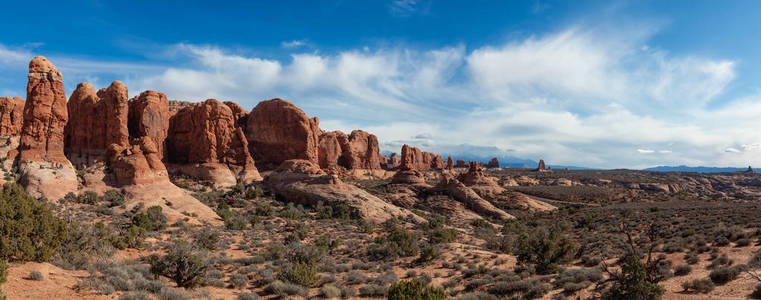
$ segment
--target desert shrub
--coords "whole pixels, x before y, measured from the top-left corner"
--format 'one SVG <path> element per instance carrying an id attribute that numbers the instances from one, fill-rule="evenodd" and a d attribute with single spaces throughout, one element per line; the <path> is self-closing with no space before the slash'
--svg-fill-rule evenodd
<path id="1" fill-rule="evenodd" d="M 738 265 L 734 266 L 722 266 L 717 268 L 710 272 L 709 277 L 713 283 L 721 285 L 729 282 L 735 279 L 743 272 L 748 269 L 746 265 Z"/>
<path id="2" fill-rule="evenodd" d="M 128 291 L 121 295 L 118 299 L 121 300 L 152 300 L 153 298 L 150 293 L 149 293 L 145 291 Z"/>
<path id="3" fill-rule="evenodd" d="M 263 204 L 257 204 L 255 210 L 255 214 L 259 216 L 271 216 L 273 212 L 273 207 L 269 204 L 265 203 Z"/>
<path id="4" fill-rule="evenodd" d="M 162 230 L 166 228 L 167 222 L 167 217 L 163 214 L 162 210 L 164 210 L 159 206 L 152 206 L 147 209 L 145 213 L 139 213 L 135 214 L 132 218 L 132 224 L 138 227 L 142 228 L 147 231 L 153 231 Z"/>
<path id="5" fill-rule="evenodd" d="M 747 238 L 741 238 L 736 241 L 736 247 L 745 247 L 750 245 L 750 240 Z"/>
<path id="6" fill-rule="evenodd" d="M 159 299 L 164 300 L 189 300 L 192 298 L 183 291 L 179 289 L 169 287 L 165 287 L 161 289 L 157 295 Z"/>
<path id="7" fill-rule="evenodd" d="M 715 287 L 712 281 L 706 277 L 702 279 L 696 279 L 689 281 L 683 282 L 681 285 L 684 290 L 688 292 L 703 293 L 708 293 L 712 291 Z"/>
<path id="8" fill-rule="evenodd" d="M 344 280 L 346 284 L 351 285 L 353 285 L 365 283 L 369 281 L 369 278 L 362 273 L 357 271 L 351 271 L 344 276 Z"/>
<path id="9" fill-rule="evenodd" d="M 217 206 L 216 212 L 220 217 L 224 222 L 232 216 L 232 210 L 231 210 L 229 205 L 224 201 L 220 201 Z"/>
<path id="10" fill-rule="evenodd" d="M 278 280 L 271 282 L 267 287 L 266 290 L 273 294 L 280 296 L 292 296 L 296 295 L 305 296 L 308 294 L 308 290 L 305 288 L 296 284 L 292 284 L 283 282 Z"/>
<path id="11" fill-rule="evenodd" d="M 602 261 L 601 257 L 585 255 L 581 257 L 581 263 L 586 267 L 594 267 L 599 265 Z"/>
<path id="12" fill-rule="evenodd" d="M 180 287 L 192 288 L 202 283 L 209 265 L 207 260 L 206 253 L 198 249 L 198 247 L 191 244 L 184 240 L 176 240 L 163 258 L 156 254 L 152 254 L 148 259 L 151 266 L 150 270 L 152 274 L 165 276 L 171 279 Z"/>
<path id="13" fill-rule="evenodd" d="M 121 242 L 123 242 L 126 247 L 139 249 L 143 247 L 146 233 L 145 229 L 134 225 L 130 225 L 127 229 L 121 232 Z"/>
<path id="14" fill-rule="evenodd" d="M 8 265 L 6 261 L 2 259 L 0 259 L 0 300 L 4 300 L 6 299 L 2 292 L 1 285 L 7 281 L 7 276 L 8 272 L 7 267 L 8 269 Z"/>
<path id="15" fill-rule="evenodd" d="M 418 257 L 417 262 L 422 263 L 424 264 L 432 261 L 438 259 L 441 255 L 441 251 L 438 246 L 434 245 L 428 245 L 421 250 L 419 258 Z"/>
<path id="16" fill-rule="evenodd" d="M 241 289 L 246 287 L 248 283 L 248 277 L 244 275 L 240 274 L 233 274 L 230 278 L 230 283 L 236 288 Z"/>
<path id="17" fill-rule="evenodd" d="M 373 284 L 368 284 L 370 285 L 366 285 L 359 288 L 359 293 L 361 296 L 368 297 L 382 297 L 387 295 L 388 289 L 387 287 Z"/>
<path id="18" fill-rule="evenodd" d="M 295 220 L 300 219 L 303 215 L 303 211 L 297 207 L 291 202 L 289 202 L 285 208 L 284 208 L 279 212 L 279 216 L 285 219 L 290 219 Z"/>
<path id="19" fill-rule="evenodd" d="M 419 242 L 419 237 L 414 233 L 398 228 L 396 228 L 386 235 L 376 238 L 374 242 L 368 249 L 367 253 L 371 258 L 376 260 L 391 259 L 401 257 L 405 257 L 417 255 L 420 250 L 418 242 Z"/>
<path id="20" fill-rule="evenodd" d="M 665 289 L 648 280 L 648 271 L 646 265 L 640 261 L 638 257 L 634 255 L 626 255 L 622 260 L 621 273 L 617 275 L 612 287 L 603 295 L 603 299 L 660 299 Z"/>
<path id="21" fill-rule="evenodd" d="M 341 290 L 335 286 L 331 284 L 326 284 L 320 290 L 320 294 L 325 298 L 329 298 L 327 299 L 341 297 Z"/>
<path id="22" fill-rule="evenodd" d="M 225 228 L 229 230 L 243 230 L 247 229 L 249 221 L 245 216 L 239 213 L 233 212 L 224 220 Z"/>
<path id="23" fill-rule="evenodd" d="M 208 250 L 216 250 L 219 242 L 220 238 L 219 232 L 213 229 L 207 228 L 194 232 L 194 241 L 200 248 Z"/>
<path id="24" fill-rule="evenodd" d="M 278 275 L 278 279 L 288 282 L 308 287 L 316 286 L 319 281 L 319 277 L 317 274 L 317 269 L 315 265 L 301 262 L 297 262 L 288 265 L 283 268 Z"/>
<path id="25" fill-rule="evenodd" d="M 537 224 L 532 227 L 527 226 L 517 221 L 511 221 L 502 228 L 507 234 L 516 236 L 516 241 L 514 252 L 520 263 L 527 263 L 535 265 L 535 269 L 538 274 L 550 274 L 558 271 L 561 264 L 567 263 L 571 261 L 576 250 L 575 244 L 569 235 L 570 226 L 564 222 L 549 222 Z"/>
<path id="26" fill-rule="evenodd" d="M 37 271 L 33 271 L 28 275 L 29 279 L 37 281 L 44 281 L 45 277 L 44 276 L 41 272 Z"/>
<path id="27" fill-rule="evenodd" d="M 489 294 L 497 296 L 509 296 L 519 294 L 525 299 L 530 299 L 539 298 L 546 294 L 550 289 L 549 285 L 540 281 L 531 279 L 526 279 L 524 280 L 498 281 L 491 286 L 488 290 Z"/>
<path id="28" fill-rule="evenodd" d="M 124 197 L 121 194 L 115 190 L 110 190 L 106 192 L 105 192 L 103 196 L 103 200 L 108 203 L 108 207 L 115 207 L 123 205 L 125 201 Z"/>
<path id="29" fill-rule="evenodd" d="M 692 266 L 691 266 L 688 264 L 680 264 L 682 265 L 677 265 L 675 268 L 674 274 L 677 276 L 684 276 L 689 274 L 692 270 Z"/>
<path id="30" fill-rule="evenodd" d="M 566 293 L 571 293 L 585 288 L 593 283 L 602 280 L 602 272 L 598 269 L 572 269 L 570 270 L 566 270 L 557 275 L 554 283 L 556 287 L 562 287 Z"/>
<path id="31" fill-rule="evenodd" d="M 0 259 L 24 261 L 34 260 L 40 262 L 48 261 L 59 246 L 67 239 L 68 229 L 65 222 L 53 216 L 48 203 L 36 199 L 26 194 L 20 185 L 12 183 L 5 183 L 0 196 Z"/>
<path id="32" fill-rule="evenodd" d="M 746 265 L 750 268 L 754 269 L 761 268 L 761 251 L 757 251 L 759 252 L 755 252 Z"/>
<path id="33" fill-rule="evenodd" d="M 253 292 L 242 292 L 238 294 L 237 299 L 240 300 L 257 300 L 259 299 L 259 295 Z"/>
<path id="34" fill-rule="evenodd" d="M 392 300 L 411 300 L 415 299 L 428 300 L 435 300 L 446 299 L 446 295 L 443 289 L 427 286 L 420 282 L 415 280 L 411 281 L 402 281 L 392 284 L 388 289 L 387 299 Z"/>
<path id="35" fill-rule="evenodd" d="M 98 203 L 99 197 L 97 193 L 92 191 L 87 191 L 83 193 L 82 193 L 76 198 L 76 202 L 82 204 L 94 205 Z"/>
<path id="36" fill-rule="evenodd" d="M 112 238 L 108 228 L 102 223 L 97 223 L 93 225 L 73 222 L 68 225 L 69 230 L 65 242 L 57 249 L 55 257 L 53 261 L 54 264 L 65 269 L 83 269 L 87 267 L 91 261 L 100 258 L 106 258 L 113 255 L 114 250 L 111 242 Z"/>
<path id="37" fill-rule="evenodd" d="M 457 232 L 455 229 L 438 227 L 440 228 L 430 229 L 427 234 L 429 242 L 434 244 L 445 243 L 449 243 L 455 241 L 457 237 Z"/>
<path id="38" fill-rule="evenodd" d="M 693 265 L 698 263 L 699 262 L 699 258 L 697 254 L 692 253 L 687 255 L 686 254 L 685 260 L 688 264 Z"/>

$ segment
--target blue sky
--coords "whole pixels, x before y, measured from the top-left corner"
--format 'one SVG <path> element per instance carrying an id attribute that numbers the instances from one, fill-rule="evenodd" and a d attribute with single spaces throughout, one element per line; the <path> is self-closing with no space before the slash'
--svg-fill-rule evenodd
<path id="1" fill-rule="evenodd" d="M 76 4 L 59 1 L 17 1 L 4 3 L 4 25 L 0 29 L 0 95 L 24 95 L 27 63 L 35 55 L 46 55 L 63 73 L 67 94 L 82 80 L 104 88 L 113 80 L 122 80 L 134 95 L 148 88 L 166 93 L 170 99 L 198 101 L 208 98 L 237 101 L 250 110 L 258 101 L 281 96 L 297 104 L 311 116 L 318 116 L 324 129 L 349 131 L 358 127 L 379 135 L 384 150 L 396 151 L 405 142 L 433 151 L 479 152 L 496 145 L 504 155 L 545 160 L 555 164 L 610 168 L 684 164 L 691 165 L 740 166 L 761 164 L 761 57 L 757 49 L 761 48 L 761 3 L 753 1 L 406 1 L 262 1 L 249 3 L 184 1 L 80 1 Z"/>

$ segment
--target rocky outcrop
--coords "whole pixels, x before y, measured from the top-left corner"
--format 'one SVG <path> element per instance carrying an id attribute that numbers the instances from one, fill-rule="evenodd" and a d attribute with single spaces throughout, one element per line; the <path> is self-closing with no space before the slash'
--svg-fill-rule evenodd
<path id="1" fill-rule="evenodd" d="M 454 167 L 454 162 L 452 157 L 450 155 L 447 160 L 445 169 L 448 170 L 452 170 Z"/>
<path id="2" fill-rule="evenodd" d="M 461 202 L 474 211 L 478 213 L 488 215 L 497 218 L 501 220 L 514 219 L 515 217 L 498 208 L 488 201 L 484 199 L 473 190 L 449 174 L 442 173 L 442 179 L 433 190 L 442 191 L 448 193 L 456 200 Z"/>
<path id="3" fill-rule="evenodd" d="M 273 99 L 260 102 L 251 112 L 248 117 L 245 131 L 249 145 L 249 149 L 258 163 L 264 166 L 273 167 L 279 165 L 285 160 L 294 159 L 302 159 L 318 164 L 319 122 L 317 118 L 309 119 L 303 111 L 290 102 L 280 99 Z"/>
<path id="4" fill-rule="evenodd" d="M 401 153 L 401 161 L 399 170 L 392 178 L 391 183 L 398 184 L 426 185 L 425 181 L 424 174 L 417 169 L 418 165 L 417 157 L 422 155 L 419 149 L 410 147 L 406 144 L 402 146 Z"/>
<path id="5" fill-rule="evenodd" d="M 0 136 L 20 136 L 23 123 L 23 115 L 25 100 L 20 97 L 0 97 Z"/>
<path id="6" fill-rule="evenodd" d="M 129 110 L 127 100 L 128 90 L 120 81 L 114 81 L 110 86 L 95 93 L 93 87 L 87 83 L 80 83 L 67 104 L 71 120 L 65 128 L 65 137 L 66 153 L 73 163 L 78 166 L 85 165 L 90 165 L 98 161 L 105 159 L 104 155 L 109 145 L 116 144 L 126 147 L 129 143 L 129 133 L 126 126 Z"/>
<path id="7" fill-rule="evenodd" d="M 68 114 L 66 104 L 66 97 L 61 74 L 52 63 L 42 56 L 37 56 L 30 62 L 29 67 L 27 94 L 27 104 L 24 108 L 22 130 L 19 149 L 19 160 L 24 161 L 49 162 L 65 164 L 69 163 L 64 154 L 64 129 L 68 120 Z"/>
<path id="8" fill-rule="evenodd" d="M 327 175 L 314 163 L 304 160 L 286 160 L 271 174 L 265 178 L 265 182 L 273 192 L 292 202 L 308 205 L 315 205 L 319 203 L 330 206 L 343 205 L 348 206 L 354 215 L 378 224 L 392 218 L 409 215 L 409 211 L 390 204 L 363 190 L 353 185 L 344 183 L 334 175 Z M 415 222 L 421 222 L 422 218 L 414 216 Z"/>
<path id="9" fill-rule="evenodd" d="M 454 167 L 457 168 L 467 168 L 468 166 L 468 165 L 464 160 L 460 160 L 458 159 Z"/>
<path id="10" fill-rule="evenodd" d="M 469 168 L 467 172 L 463 173 L 458 176 L 458 180 L 462 182 L 467 186 L 478 185 L 493 185 L 497 183 L 493 178 L 487 177 L 484 173 L 482 167 L 477 163 L 472 160 L 469 164 Z"/>
<path id="11" fill-rule="evenodd" d="M 488 168 L 500 168 L 500 165 L 498 159 L 495 157 L 494 157 L 487 163 L 485 167 Z"/>
<path id="12" fill-rule="evenodd" d="M 110 159 L 110 166 L 114 174 L 117 186 L 132 185 L 144 185 L 157 183 L 168 182 L 168 176 L 167 171 L 158 154 L 158 148 L 150 137 L 145 136 L 133 140 L 130 145 L 110 144 L 106 154 Z"/>
<path id="13" fill-rule="evenodd" d="M 236 126 L 238 127 L 245 128 L 249 112 L 244 109 L 236 103 L 231 101 L 222 102 L 229 107 L 232 112 L 233 118 Z"/>
<path id="14" fill-rule="evenodd" d="M 169 103 L 165 94 L 150 90 L 143 92 L 138 96 L 129 100 L 129 119 L 127 125 L 130 137 L 146 137 L 150 138 L 157 149 L 157 154 L 160 159 L 164 159 L 166 151 L 165 148 L 165 143 L 168 133 L 170 113 L 169 112 Z"/>
<path id="15" fill-rule="evenodd" d="M 245 182 L 261 180 L 259 173 L 249 152 L 248 143 L 241 127 L 236 126 L 236 117 L 229 105 L 224 104 L 214 99 L 210 99 L 182 109 L 171 118 L 166 143 L 167 147 L 168 161 L 178 164 L 193 165 L 189 168 L 180 168 L 184 173 L 223 185 L 235 185 L 238 181 Z"/>
<path id="16" fill-rule="evenodd" d="M 64 154 L 64 131 L 68 118 L 66 103 L 66 98 L 61 75 L 53 64 L 44 57 L 36 56 L 29 64 L 27 99 L 23 112 L 23 120 L 17 158 L 20 176 L 19 182 L 23 185 L 28 193 L 34 196 L 44 196 L 52 200 L 57 200 L 63 197 L 66 193 L 77 191 L 78 182 L 74 169 Z"/>
<path id="17" fill-rule="evenodd" d="M 326 132 L 319 136 L 318 153 L 318 163 L 321 168 L 331 168 L 340 166 L 350 170 L 357 169 L 381 169 L 381 157 L 379 150 L 379 145 L 376 136 L 361 130 L 354 130 L 349 136 L 340 131 Z"/>
<path id="18" fill-rule="evenodd" d="M 543 171 L 547 171 L 548 169 L 546 167 L 545 163 L 543 159 L 540 159 L 540 160 L 536 169 L 534 170 L 537 171 L 541 172 Z"/>
<path id="19" fill-rule="evenodd" d="M 333 168 L 344 164 L 342 160 L 344 149 L 347 148 L 349 143 L 348 138 L 343 132 L 340 131 L 324 132 L 319 138 L 318 151 L 318 164 L 321 168 L 326 169 Z"/>

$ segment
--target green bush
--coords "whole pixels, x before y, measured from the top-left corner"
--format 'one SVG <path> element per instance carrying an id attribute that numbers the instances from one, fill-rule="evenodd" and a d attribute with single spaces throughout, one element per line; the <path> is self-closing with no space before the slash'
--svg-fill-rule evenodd
<path id="1" fill-rule="evenodd" d="M 640 299 L 645 300 L 660 299 L 665 290 L 655 283 L 648 281 L 648 274 L 647 267 L 635 255 L 626 255 L 622 260 L 621 272 L 611 288 L 603 295 L 603 299 Z"/>
<path id="2" fill-rule="evenodd" d="M 564 222 L 551 222 L 548 224 L 538 224 L 533 227 L 528 227 L 517 221 L 505 225 L 508 234 L 516 236 L 516 242 L 514 252 L 517 257 L 519 263 L 527 263 L 535 265 L 535 269 L 538 274 L 550 274 L 559 271 L 561 264 L 569 263 L 572 259 L 577 247 L 569 235 L 570 226 Z"/>
<path id="3" fill-rule="evenodd" d="M 32 260 L 40 262 L 48 261 L 59 246 L 67 239 L 68 229 L 65 222 L 53 216 L 48 203 L 40 201 L 26 194 L 20 185 L 6 182 L 0 194 L 0 259 L 24 261 Z"/>
<path id="4" fill-rule="evenodd" d="M 161 257 L 157 254 L 153 254 L 147 259 L 151 266 L 150 270 L 152 274 L 165 276 L 171 279 L 180 287 L 192 288 L 201 284 L 205 278 L 206 272 L 209 266 L 207 259 L 206 253 L 198 249 L 193 245 L 184 240 L 177 240 L 165 256 Z"/>
<path id="5" fill-rule="evenodd" d="M 297 262 L 284 267 L 283 269 L 278 275 L 278 279 L 295 284 L 308 287 L 312 287 L 316 286 L 319 282 L 319 277 L 317 274 L 317 269 L 315 265 L 301 262 Z"/>
<path id="6" fill-rule="evenodd" d="M 164 210 L 159 206 L 152 206 L 147 209 L 145 213 L 139 213 L 135 214 L 132 218 L 132 224 L 138 227 L 142 228 L 146 231 L 153 231 L 162 230 L 166 228 L 167 222 L 167 217 L 163 214 L 162 210 Z"/>
<path id="7" fill-rule="evenodd" d="M 65 269 L 85 269 L 93 260 L 110 257 L 114 253 L 113 238 L 113 233 L 103 223 L 89 224 L 85 224 L 77 222 L 72 222 L 67 225 L 69 229 L 65 242 L 57 249 L 53 263 L 58 266 Z"/>
<path id="8" fill-rule="evenodd" d="M 115 190 L 110 190 L 106 192 L 105 191 L 103 198 L 104 201 L 107 202 L 109 207 L 115 207 L 123 205 L 125 201 L 124 197 L 118 192 Z"/>
<path id="9" fill-rule="evenodd" d="M 388 259 L 394 259 L 400 257 L 407 257 L 416 255 L 420 252 L 419 242 L 419 238 L 416 234 L 399 228 L 395 228 L 387 235 L 376 238 L 375 242 L 368 248 L 368 255 L 373 259 L 379 260 Z"/>
<path id="10" fill-rule="evenodd" d="M 426 286 L 422 283 L 416 280 L 410 281 L 400 281 L 393 284 L 389 287 L 387 297 L 390 300 L 441 300 L 447 298 L 443 289 Z"/>
<path id="11" fill-rule="evenodd" d="M 78 196 L 76 199 L 76 202 L 82 204 L 94 205 L 98 203 L 99 197 L 97 193 L 92 191 L 86 191 Z"/>
<path id="12" fill-rule="evenodd" d="M 681 285 L 684 290 L 688 292 L 704 293 L 708 293 L 712 291 L 715 287 L 712 281 L 706 277 L 702 279 L 696 279 L 689 281 L 683 282 Z"/>

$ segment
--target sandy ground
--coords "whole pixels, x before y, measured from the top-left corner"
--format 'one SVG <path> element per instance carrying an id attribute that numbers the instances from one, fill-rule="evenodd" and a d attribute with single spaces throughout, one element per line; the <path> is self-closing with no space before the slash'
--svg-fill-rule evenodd
<path id="1" fill-rule="evenodd" d="M 72 271 L 64 270 L 47 263 L 39 263 L 30 262 L 22 264 L 10 264 L 9 269 L 7 282 L 2 285 L 3 294 L 10 300 L 17 299 L 46 299 L 50 300 L 69 299 L 117 299 L 116 295 L 108 296 L 98 295 L 91 291 L 84 291 L 78 292 L 74 289 L 79 280 L 88 276 L 87 271 Z M 40 271 L 45 277 L 43 281 L 38 281 L 27 278 L 32 271 Z"/>

